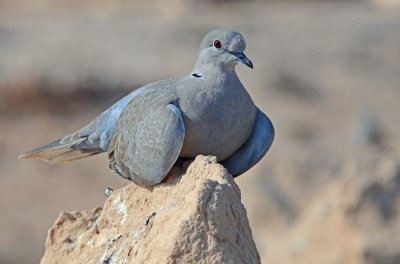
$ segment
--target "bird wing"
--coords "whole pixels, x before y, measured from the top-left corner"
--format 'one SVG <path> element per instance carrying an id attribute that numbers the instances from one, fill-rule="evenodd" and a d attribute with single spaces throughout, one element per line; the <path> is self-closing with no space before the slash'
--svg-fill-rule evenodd
<path id="1" fill-rule="evenodd" d="M 275 136 L 275 132 L 274 127 L 272 123 L 268 117 L 259 109 L 257 109 L 257 118 L 251 135 L 245 143 L 234 153 L 230 157 L 220 162 L 228 171 L 232 176 L 236 177 L 240 175 L 248 170 L 256 164 L 267 152 L 271 146 L 273 142 Z"/>
<path id="2" fill-rule="evenodd" d="M 114 132 L 119 117 L 125 106 L 135 97 L 144 91 L 144 87 L 137 89 L 117 102 L 97 117 L 86 126 L 79 130 L 60 139 L 34 149 L 19 156 L 20 159 L 41 159 L 49 163 L 54 164 L 60 163 L 83 158 L 103 152 L 107 151 L 111 138 Z"/>
<path id="3" fill-rule="evenodd" d="M 114 169 L 119 175 L 125 178 L 130 179 L 141 185 L 153 185 L 159 183 L 168 173 L 178 158 L 183 144 L 185 133 L 184 125 L 180 110 L 177 105 L 177 99 L 175 93 L 170 90 L 166 89 L 165 90 L 149 91 L 146 95 L 135 98 L 129 103 L 120 116 L 116 130 L 112 139 L 108 150 L 109 154 L 110 168 Z"/>

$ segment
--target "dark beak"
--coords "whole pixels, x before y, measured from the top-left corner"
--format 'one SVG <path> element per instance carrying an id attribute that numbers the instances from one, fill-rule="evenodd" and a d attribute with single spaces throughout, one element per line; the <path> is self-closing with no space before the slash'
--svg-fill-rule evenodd
<path id="1" fill-rule="evenodd" d="M 232 54 L 236 57 L 238 61 L 251 68 L 252 69 L 253 69 L 253 65 L 252 63 L 243 52 L 231 52 L 231 54 Z"/>

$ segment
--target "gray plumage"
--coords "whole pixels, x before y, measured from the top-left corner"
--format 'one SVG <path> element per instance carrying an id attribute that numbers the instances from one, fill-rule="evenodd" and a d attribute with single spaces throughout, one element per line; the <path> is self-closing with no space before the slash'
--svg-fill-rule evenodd
<path id="1" fill-rule="evenodd" d="M 248 170 L 260 160 L 268 150 L 274 138 L 274 129 L 268 117 L 255 106 L 250 96 L 240 81 L 235 71 L 236 64 L 240 62 L 252 68 L 252 63 L 243 53 L 246 47 L 245 40 L 240 33 L 230 30 L 213 30 L 203 38 L 193 72 L 188 75 L 151 83 L 137 89 L 116 103 L 83 128 L 61 139 L 23 154 L 19 158 L 36 158 L 54 164 L 82 158 L 104 152 L 108 152 L 110 167 L 121 176 L 142 185 L 153 185 L 159 183 L 168 173 L 178 158 L 193 158 L 199 154 L 216 156 L 232 175 L 237 176 Z"/>

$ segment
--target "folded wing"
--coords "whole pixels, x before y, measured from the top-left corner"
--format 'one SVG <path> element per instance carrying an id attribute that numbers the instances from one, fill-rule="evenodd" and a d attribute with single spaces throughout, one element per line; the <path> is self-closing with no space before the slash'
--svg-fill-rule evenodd
<path id="1" fill-rule="evenodd" d="M 119 116 L 127 104 L 135 97 L 141 94 L 144 90 L 143 88 L 139 88 L 123 98 L 102 113 L 86 126 L 79 130 L 58 140 L 52 142 L 43 146 L 38 147 L 19 156 L 20 159 L 41 159 L 51 164 L 57 164 L 83 158 L 107 151 L 111 138 L 115 130 Z"/>
<path id="2" fill-rule="evenodd" d="M 110 143 L 109 152 L 110 168 L 114 169 L 119 175 L 125 178 L 130 179 L 141 185 L 153 185 L 159 183 L 168 173 L 178 158 L 182 147 L 185 134 L 185 129 L 180 110 L 173 101 L 165 104 L 154 101 L 146 104 L 134 101 L 126 107 L 118 122 L 117 129 Z M 160 98 L 163 102 L 166 98 Z"/>

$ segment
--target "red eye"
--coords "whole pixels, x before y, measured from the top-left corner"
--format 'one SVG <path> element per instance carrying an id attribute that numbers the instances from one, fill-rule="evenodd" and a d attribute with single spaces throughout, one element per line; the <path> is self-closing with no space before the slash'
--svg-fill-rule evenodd
<path id="1" fill-rule="evenodd" d="M 222 46 L 221 41 L 217 40 L 215 40 L 213 44 L 215 48 L 220 49 Z"/>

